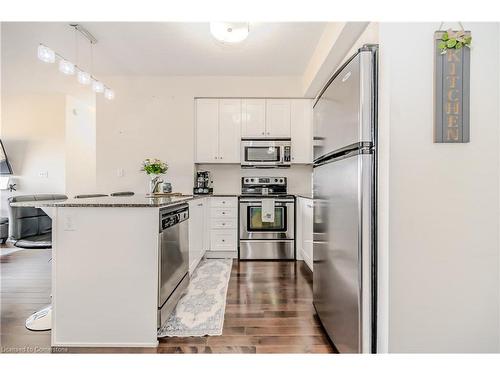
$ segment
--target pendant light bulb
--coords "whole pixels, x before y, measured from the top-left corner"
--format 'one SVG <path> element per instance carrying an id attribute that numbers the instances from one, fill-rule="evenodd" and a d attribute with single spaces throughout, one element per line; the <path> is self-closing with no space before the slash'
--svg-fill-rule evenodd
<path id="1" fill-rule="evenodd" d="M 114 91 L 110 89 L 106 88 L 104 91 L 104 97 L 109 100 L 113 100 L 115 96 Z"/>
<path id="2" fill-rule="evenodd" d="M 66 60 L 62 59 L 59 63 L 59 71 L 66 75 L 74 75 L 75 73 L 75 65 L 72 63 Z"/>
<path id="3" fill-rule="evenodd" d="M 55 61 L 55 52 L 51 49 L 41 44 L 38 47 L 37 54 L 38 58 L 42 61 L 46 63 L 54 63 Z"/>
<path id="4" fill-rule="evenodd" d="M 96 93 L 103 93 L 104 91 L 104 84 L 102 82 L 94 80 L 92 86 L 93 91 Z"/>
<path id="5" fill-rule="evenodd" d="M 77 79 L 80 84 L 85 85 L 89 85 L 91 81 L 91 77 L 89 73 L 85 72 L 86 71 L 79 70 L 77 74 Z"/>

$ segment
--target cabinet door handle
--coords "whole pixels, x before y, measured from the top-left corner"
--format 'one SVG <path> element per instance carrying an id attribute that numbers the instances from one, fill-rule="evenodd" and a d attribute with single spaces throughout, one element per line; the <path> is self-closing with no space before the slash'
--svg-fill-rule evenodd
<path id="1" fill-rule="evenodd" d="M 225 242 L 224 238 L 223 240 L 222 238 L 222 242 Z"/>
<path id="2" fill-rule="evenodd" d="M 270 135 L 270 132 L 267 132 L 267 135 Z"/>
<path id="3" fill-rule="evenodd" d="M 199 207 L 203 206 L 203 203 L 199 203 L 198 206 L 201 206 Z"/>
<path id="4" fill-rule="evenodd" d="M 262 135 L 265 135 L 265 132 L 262 132 Z"/>
<path id="5" fill-rule="evenodd" d="M 222 200 L 222 204 L 225 204 L 227 202 L 223 201 Z"/>
<path id="6" fill-rule="evenodd" d="M 214 156 L 214 159 L 217 159 L 217 156 Z"/>
<path id="7" fill-rule="evenodd" d="M 313 206 L 311 204 L 307 204 L 308 209 L 309 208 L 313 208 Z"/>
<path id="8" fill-rule="evenodd" d="M 227 223 L 222 223 L 222 226 L 225 226 L 226 224 Z"/>

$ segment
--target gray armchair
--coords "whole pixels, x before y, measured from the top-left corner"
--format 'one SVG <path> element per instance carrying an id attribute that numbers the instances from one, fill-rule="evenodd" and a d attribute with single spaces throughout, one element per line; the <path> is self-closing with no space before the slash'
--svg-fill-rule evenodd
<path id="1" fill-rule="evenodd" d="M 14 196 L 9 198 L 9 219 L 10 224 L 9 233 L 9 238 L 13 241 L 15 246 L 25 248 L 51 248 L 51 239 L 52 221 L 48 215 L 41 209 L 33 207 L 13 207 L 10 203 L 17 202 L 45 201 L 48 200 L 60 200 L 67 199 L 67 195 L 57 194 L 40 194 L 36 195 L 26 195 Z"/>
<path id="2" fill-rule="evenodd" d="M 0 243 L 5 243 L 8 238 L 8 231 L 9 225 L 8 218 L 4 217 L 0 217 Z"/>

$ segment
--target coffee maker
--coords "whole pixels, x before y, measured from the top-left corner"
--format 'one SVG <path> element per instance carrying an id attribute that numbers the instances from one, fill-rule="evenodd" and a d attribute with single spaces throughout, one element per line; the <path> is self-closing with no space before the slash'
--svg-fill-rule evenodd
<path id="1" fill-rule="evenodd" d="M 193 189 L 193 193 L 198 195 L 203 194 L 212 194 L 213 192 L 212 182 L 210 178 L 210 172 L 208 171 L 198 171 L 196 174 L 195 186 Z"/>

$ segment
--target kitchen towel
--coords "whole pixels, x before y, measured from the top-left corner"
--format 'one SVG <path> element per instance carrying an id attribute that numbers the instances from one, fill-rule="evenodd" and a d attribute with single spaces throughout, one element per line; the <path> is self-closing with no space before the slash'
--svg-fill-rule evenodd
<path id="1" fill-rule="evenodd" d="M 262 199 L 262 203 L 261 212 L 262 217 L 261 218 L 262 222 L 274 222 L 275 218 L 275 200 L 266 198 Z"/>

